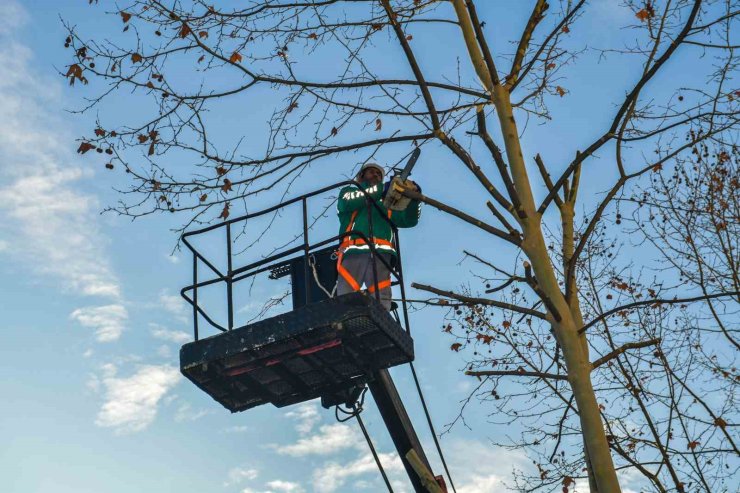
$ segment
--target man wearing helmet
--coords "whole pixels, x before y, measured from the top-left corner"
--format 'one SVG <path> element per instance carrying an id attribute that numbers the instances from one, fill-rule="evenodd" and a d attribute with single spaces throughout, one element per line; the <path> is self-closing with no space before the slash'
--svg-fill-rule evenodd
<path id="1" fill-rule="evenodd" d="M 389 185 L 383 186 L 384 170 L 378 164 L 370 162 L 363 165 L 356 178 L 365 194 L 355 185 L 347 186 L 340 191 L 337 208 L 340 225 L 340 234 L 359 232 L 372 241 L 376 252 L 388 265 L 393 266 L 397 255 L 393 245 L 393 231 L 391 223 L 400 228 L 416 227 L 420 214 L 420 202 L 412 199 L 404 210 L 391 210 L 384 207 L 382 199 Z M 368 292 L 372 294 L 379 290 L 381 302 L 386 309 L 391 310 L 391 286 L 390 269 L 379 259 L 375 262 L 377 273 L 377 285 L 369 246 L 362 236 L 354 234 L 349 234 L 340 240 L 337 268 L 338 275 L 337 296 L 361 290 L 363 283 L 367 288 Z M 419 187 L 408 179 L 403 185 L 412 190 L 419 191 Z M 371 215 L 372 238 L 370 232 L 370 219 Z M 375 205 L 367 200 L 368 195 Z"/>

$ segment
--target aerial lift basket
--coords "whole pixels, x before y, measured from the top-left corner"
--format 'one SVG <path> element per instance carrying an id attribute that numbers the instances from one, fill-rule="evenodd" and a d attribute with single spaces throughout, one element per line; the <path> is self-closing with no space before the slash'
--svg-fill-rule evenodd
<path id="1" fill-rule="evenodd" d="M 242 411 L 266 403 L 281 407 L 340 392 L 362 384 L 376 371 L 412 361 L 414 357 L 412 340 L 375 298 L 359 293 L 353 293 L 307 305 L 290 312 L 260 321 L 247 326 L 186 344 L 180 349 L 181 372 L 200 388 L 232 412 Z"/>

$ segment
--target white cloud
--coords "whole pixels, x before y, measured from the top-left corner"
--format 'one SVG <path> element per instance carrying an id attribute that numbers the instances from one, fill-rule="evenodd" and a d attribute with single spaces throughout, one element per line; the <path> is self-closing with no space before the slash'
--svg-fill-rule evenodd
<path id="1" fill-rule="evenodd" d="M 266 485 L 272 490 L 287 493 L 301 493 L 305 491 L 298 483 L 291 482 L 287 481 L 278 480 L 274 480 L 266 483 Z"/>
<path id="2" fill-rule="evenodd" d="M 191 405 L 188 403 L 182 403 L 178 408 L 175 414 L 175 421 L 179 423 L 185 422 L 189 422 L 194 421 L 200 418 L 209 414 L 209 411 L 204 409 L 198 410 L 193 410 Z"/>
<path id="3" fill-rule="evenodd" d="M 456 389 L 458 393 L 469 395 L 470 391 L 473 390 L 474 386 L 473 381 L 472 383 L 471 379 L 466 379 L 468 380 L 463 380 L 459 381 L 456 385 Z"/>
<path id="4" fill-rule="evenodd" d="M 173 264 L 179 264 L 181 260 L 182 259 L 178 256 L 173 254 L 174 255 L 166 255 L 167 260 Z"/>
<path id="5" fill-rule="evenodd" d="M 301 438 L 296 443 L 283 446 L 274 446 L 278 453 L 284 455 L 288 455 L 297 457 L 311 455 L 328 455 L 338 451 L 363 445 L 362 439 L 359 435 L 356 430 L 345 424 L 324 425 L 320 427 L 317 434 Z"/>
<path id="6" fill-rule="evenodd" d="M 512 468 L 525 469 L 531 464 L 522 453 L 507 451 L 482 442 L 470 440 L 459 440 L 442 444 L 451 468 L 451 472 L 459 493 L 486 493 L 509 490 L 504 481 L 511 477 Z M 318 493 L 331 493 L 348 491 L 347 484 L 351 483 L 354 492 L 359 489 L 361 484 L 364 489 L 373 491 L 378 488 L 380 477 L 377 466 L 371 454 L 364 454 L 356 460 L 346 463 L 331 461 L 325 463 L 313 472 L 312 479 L 313 489 Z M 404 491 L 409 488 L 402 462 L 396 453 L 380 453 L 380 460 L 393 485 L 394 491 Z M 437 464 L 434 470 L 434 474 L 443 474 L 441 467 Z"/>
<path id="7" fill-rule="evenodd" d="M 10 34 L 21 26 L 25 25 L 28 20 L 28 14 L 16 1 L 4 1 L 0 3 L 3 14 L 0 18 L 0 35 L 6 35 Z"/>
<path id="8" fill-rule="evenodd" d="M 154 421 L 161 399 L 182 379 L 178 368 L 168 365 L 141 365 L 134 374 L 127 378 L 116 377 L 117 369 L 113 364 L 102 367 L 102 384 L 105 389 L 105 400 L 98 414 L 96 421 L 97 426 L 114 428 L 117 433 L 124 433 L 137 432 L 146 428 Z"/>
<path id="9" fill-rule="evenodd" d="M 178 294 L 174 295 L 170 294 L 168 290 L 165 289 L 160 292 L 159 297 L 159 303 L 162 308 L 168 312 L 176 316 L 179 320 L 188 321 L 188 308 L 183 298 Z"/>
<path id="10" fill-rule="evenodd" d="M 120 287 L 116 278 L 111 271 L 105 251 L 105 240 L 95 225 L 97 202 L 91 197 L 83 195 L 73 189 L 74 182 L 84 176 L 80 169 L 62 170 L 56 167 L 38 174 L 18 178 L 8 185 L 0 186 L 0 193 L 3 197 L 0 209 L 6 213 L 10 223 L 8 228 L 16 231 L 12 241 L 22 244 L 24 248 L 7 248 L 19 255 L 36 274 L 60 280 L 64 289 L 85 295 L 118 298 L 120 294 Z M 8 155 L 11 154 L 0 138 L 0 161 L 10 161 L 21 167 L 27 166 Z M 3 118 L 2 103 L 0 103 L 0 122 Z M 4 131 L 0 123 L 0 134 Z"/>
<path id="11" fill-rule="evenodd" d="M 158 356 L 159 356 L 165 359 L 168 359 L 172 357 L 172 351 L 169 345 L 163 344 L 158 347 L 156 352 Z"/>
<path id="12" fill-rule="evenodd" d="M 80 308 L 75 310 L 70 314 L 70 318 L 76 321 L 83 326 L 95 329 L 96 340 L 100 342 L 110 342 L 118 340 L 124 330 L 128 315 L 126 308 L 122 305 L 118 304 L 111 304 L 102 306 Z"/>
<path id="13" fill-rule="evenodd" d="M 650 485 L 647 482 L 644 475 L 634 468 L 629 468 L 627 469 L 622 469 L 617 472 L 618 479 L 624 493 L 636 493 L 648 489 Z"/>
<path id="14" fill-rule="evenodd" d="M 396 479 L 396 480 L 391 479 L 390 481 L 394 492 L 403 493 L 412 493 L 407 488 L 408 481 L 404 482 Z"/>
<path id="15" fill-rule="evenodd" d="M 344 464 L 333 462 L 328 463 L 316 470 L 313 474 L 313 486 L 315 491 L 319 493 L 333 493 L 343 486 L 348 480 L 371 473 L 378 474 L 378 469 L 374 459 L 370 453 L 352 462 Z M 380 461 L 387 473 L 397 473 L 404 470 L 402 462 L 396 453 L 380 453 L 379 456 Z"/>
<path id="16" fill-rule="evenodd" d="M 100 389 L 101 382 L 99 377 L 96 375 L 92 374 L 89 379 L 86 383 L 87 388 L 96 393 L 98 393 Z"/>
<path id="17" fill-rule="evenodd" d="M 223 433 L 244 433 L 248 431 L 249 431 L 249 427 L 242 425 L 238 425 L 240 426 L 234 426 L 228 427 L 220 431 Z"/>
<path id="18" fill-rule="evenodd" d="M 450 464 L 451 472 L 459 493 L 488 493 L 492 491 L 504 491 L 508 489 L 505 482 L 510 479 L 513 469 L 525 470 L 531 467 L 531 463 L 522 452 L 508 450 L 478 441 L 468 440 L 458 440 L 447 444 L 441 443 Z M 442 472 L 434 470 L 437 475 Z"/>
<path id="19" fill-rule="evenodd" d="M 296 406 L 290 411 L 285 414 L 286 417 L 297 420 L 296 431 L 303 435 L 310 433 L 313 429 L 315 425 L 321 421 L 318 405 L 311 402 L 307 402 Z"/>
<path id="20" fill-rule="evenodd" d="M 189 342 L 193 339 L 192 335 L 184 331 L 174 330 L 167 329 L 167 328 L 157 324 L 150 324 L 151 334 L 154 338 L 178 344 L 182 344 Z"/>
<path id="21" fill-rule="evenodd" d="M 483 475 L 474 474 L 465 480 L 458 490 L 461 493 L 489 493 L 495 491 L 505 491 L 506 489 L 501 477 L 495 474 Z"/>
<path id="22" fill-rule="evenodd" d="M 250 488 L 246 488 L 242 489 L 241 493 L 302 493 L 305 491 L 299 484 L 287 481 L 275 480 L 267 483 L 266 485 L 269 489 L 262 489 L 257 490 Z"/>
<path id="23" fill-rule="evenodd" d="M 235 467 L 230 470 L 227 475 L 227 479 L 224 483 L 224 486 L 227 487 L 239 484 L 246 480 L 253 480 L 257 478 L 260 472 L 256 469 L 252 468 Z"/>
<path id="24" fill-rule="evenodd" d="M 3 68 L 3 76 L 0 81 L 0 161 L 0 227 L 11 233 L 4 238 L 5 248 L 37 275 L 59 283 L 63 289 L 81 294 L 116 298 L 120 297 L 120 287 L 106 254 L 107 240 L 98 227 L 98 205 L 96 199 L 77 190 L 79 180 L 92 175 L 78 166 L 79 159 L 72 151 L 74 140 L 61 129 L 66 128 L 49 108 L 61 107 L 59 81 L 46 79 L 31 69 L 36 62 L 30 49 L 15 39 L 16 27 L 27 15 L 19 3 L 4 1 L 2 7 L 3 15 L 0 21 L 0 64 Z"/>

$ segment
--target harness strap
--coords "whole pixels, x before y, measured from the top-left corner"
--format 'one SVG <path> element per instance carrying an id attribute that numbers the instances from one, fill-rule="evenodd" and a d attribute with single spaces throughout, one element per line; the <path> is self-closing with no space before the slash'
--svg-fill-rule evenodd
<path id="1" fill-rule="evenodd" d="M 367 241 L 361 238 L 353 239 L 346 237 L 341 243 L 339 247 L 339 252 L 337 256 L 337 272 L 350 286 L 355 291 L 360 291 L 361 287 L 355 278 L 343 267 L 342 262 L 344 255 L 344 250 L 351 246 L 357 246 L 366 245 Z M 382 290 L 391 286 L 391 279 L 386 279 L 368 288 L 368 292 L 373 293 L 377 290 Z M 393 247 L 393 242 L 379 238 L 372 238 L 373 243 L 380 246 L 384 246 Z M 359 211 L 354 211 L 345 232 L 346 233 L 352 230 L 354 223 Z M 390 219 L 392 211 L 388 209 L 388 218 Z"/>
<path id="2" fill-rule="evenodd" d="M 345 248 L 351 246 L 360 246 L 368 244 L 365 239 L 359 238 L 357 239 L 344 239 L 340 245 L 340 248 Z M 380 238 L 372 238 L 372 242 L 377 245 L 384 246 L 393 247 L 393 242 Z"/>
<path id="3" fill-rule="evenodd" d="M 344 254 L 343 247 L 345 242 L 343 241 L 339 248 L 339 252 L 337 258 L 337 271 L 340 276 L 351 286 L 354 291 L 360 291 L 361 287 L 354 277 L 343 267 L 342 262 Z M 349 223 L 345 231 L 347 233 L 352 230 L 356 218 L 359 211 L 354 211 L 350 219 Z"/>
<path id="4" fill-rule="evenodd" d="M 377 290 L 382 290 L 388 288 L 390 288 L 392 283 L 390 279 L 386 279 L 368 288 L 368 292 L 373 293 Z"/>
<path id="5" fill-rule="evenodd" d="M 340 276 L 351 286 L 354 291 L 360 291 L 361 287 L 351 274 L 344 268 L 342 264 L 343 256 L 343 252 L 339 252 L 337 259 L 337 271 Z"/>

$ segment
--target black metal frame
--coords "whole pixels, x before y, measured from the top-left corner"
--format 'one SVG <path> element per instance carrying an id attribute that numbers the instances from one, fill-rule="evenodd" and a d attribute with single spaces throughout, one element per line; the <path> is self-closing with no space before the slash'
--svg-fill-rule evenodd
<path id="1" fill-rule="evenodd" d="M 357 181 L 351 180 L 336 183 L 256 212 L 225 221 L 219 224 L 184 233 L 180 239 L 193 254 L 193 283 L 180 291 L 181 296 L 191 305 L 193 314 L 194 340 L 199 340 L 199 314 L 210 326 L 224 333 L 247 326 L 234 327 L 233 288 L 235 283 L 272 269 L 285 262 L 285 258 L 302 251 L 304 260 L 305 302 L 309 303 L 311 290 L 309 259 L 312 251 L 351 236 L 361 237 L 369 247 L 373 269 L 373 278 L 376 285 L 378 281 L 377 264 L 378 259 L 391 272 L 392 286 L 400 286 L 402 310 L 405 330 L 410 333 L 404 281 L 403 276 L 398 229 Z M 348 185 L 355 185 L 364 195 L 368 205 L 367 209 L 370 239 L 374 237 L 371 206 L 379 211 L 382 218 L 391 226 L 393 233 L 393 243 L 397 256 L 397 260 L 395 269 L 378 253 L 374 244 L 361 231 L 351 230 L 313 244 L 309 243 L 308 211 L 307 207 L 308 199 L 334 189 L 338 189 Z M 232 236 L 232 225 L 276 211 L 299 202 L 302 204 L 303 244 L 293 247 L 238 268 L 233 267 Z M 217 230 L 224 228 L 226 232 L 227 273 L 223 273 L 188 241 L 188 238 Z M 198 289 L 217 283 L 225 283 L 227 299 L 227 327 L 214 321 L 198 304 Z M 199 282 L 199 262 L 205 265 L 215 274 L 214 278 Z M 380 301 L 380 290 L 375 289 L 376 300 Z M 188 295 L 192 290 L 192 298 Z"/>

